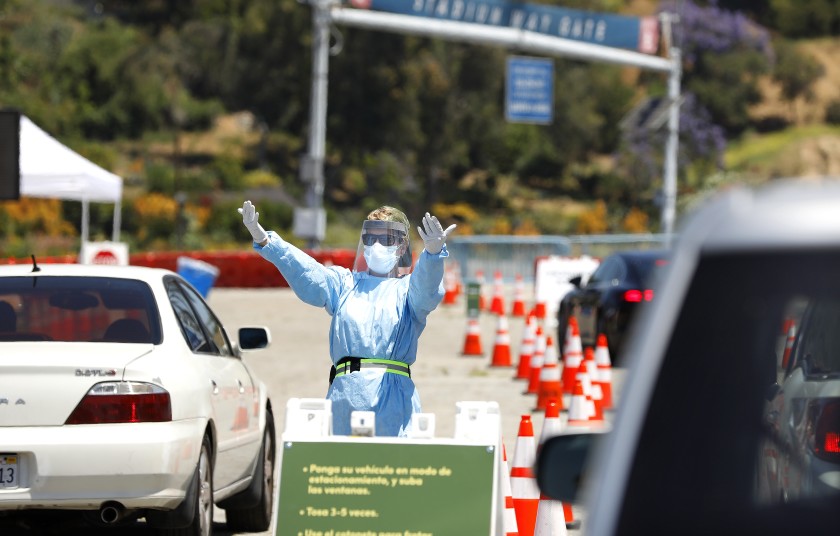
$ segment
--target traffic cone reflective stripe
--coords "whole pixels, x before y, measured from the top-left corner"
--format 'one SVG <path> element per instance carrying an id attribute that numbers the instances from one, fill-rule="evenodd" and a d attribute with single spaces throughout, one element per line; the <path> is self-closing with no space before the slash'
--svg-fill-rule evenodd
<path id="1" fill-rule="evenodd" d="M 520 348 L 519 361 L 516 374 L 514 379 L 529 379 L 531 358 L 535 348 L 536 324 L 536 317 L 530 314 L 526 319 L 526 323 L 523 330 L 523 336 Z"/>
<path id="2" fill-rule="evenodd" d="M 514 295 L 514 300 L 513 302 L 511 316 L 516 317 L 520 317 L 525 316 L 525 293 L 523 277 L 519 274 L 516 274 L 515 278 Z"/>
<path id="3" fill-rule="evenodd" d="M 491 366 L 498 367 L 507 367 L 511 366 L 510 340 L 508 329 L 508 322 L 504 314 L 498 316 L 496 336 L 491 363 Z"/>
<path id="4" fill-rule="evenodd" d="M 565 514 L 563 505 L 560 501 L 553 500 L 541 494 L 538 506 L 538 510 L 535 525 L 534 536 L 563 536 L 568 534 L 566 524 Z"/>
<path id="5" fill-rule="evenodd" d="M 492 312 L 501 315 L 505 315 L 505 309 L 503 291 L 504 293 L 502 275 L 500 271 L 496 271 L 494 277 L 494 290 L 490 310 Z"/>
<path id="6" fill-rule="evenodd" d="M 470 317 L 468 320 L 467 331 L 462 354 L 466 356 L 479 356 L 483 355 L 482 346 L 480 336 L 481 329 L 480 328 L 479 319 Z"/>
<path id="7" fill-rule="evenodd" d="M 533 430 L 533 426 L 530 415 L 522 415 L 515 447 L 513 463 L 511 471 L 511 488 L 517 525 L 520 536 L 533 536 L 535 525 L 540 493 L 532 470 L 536 457 L 536 448 Z"/>
<path id="8" fill-rule="evenodd" d="M 595 351 L 595 360 L 598 371 L 598 379 L 601 385 L 602 397 L 602 405 L 604 410 L 612 409 L 613 405 L 612 392 L 612 372 L 611 361 L 606 337 L 603 333 L 598 335 Z"/>
<path id="9" fill-rule="evenodd" d="M 527 394 L 537 394 L 539 385 L 539 375 L 544 362 L 544 356 L 547 345 L 545 337 L 543 333 L 542 327 L 538 325 L 537 329 L 535 350 L 531 358 L 529 373 L 528 377 L 529 381 L 526 391 Z"/>
<path id="10" fill-rule="evenodd" d="M 508 468 L 508 462 L 504 443 L 502 443 L 503 450 L 503 454 L 502 475 L 501 473 L 503 491 L 505 499 L 505 508 L 503 520 L 504 526 L 503 526 L 506 536 L 518 536 L 518 528 L 516 520 L 516 515 L 513 500 L 510 476 L 510 472 Z"/>
<path id="11" fill-rule="evenodd" d="M 552 398 L 562 400 L 561 370 L 556 348 L 552 336 L 546 337 L 546 349 L 544 354 L 543 365 L 539 373 L 536 408 L 538 410 L 545 410 L 548 399 Z"/>

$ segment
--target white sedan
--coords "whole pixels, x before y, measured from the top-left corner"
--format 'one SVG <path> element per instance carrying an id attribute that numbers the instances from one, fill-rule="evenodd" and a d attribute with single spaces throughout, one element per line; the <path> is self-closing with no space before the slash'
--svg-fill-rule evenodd
<path id="1" fill-rule="evenodd" d="M 272 408 L 266 388 L 241 358 L 242 351 L 266 348 L 271 342 L 267 328 L 241 328 L 235 343 L 199 293 L 179 275 L 167 270 L 137 267 L 34 264 L 0 266 L 0 526 L 11 519 L 37 521 L 45 510 L 70 512 L 95 525 L 130 524 L 141 518 L 158 533 L 202 536 L 211 534 L 214 504 L 226 510 L 227 525 L 235 532 L 268 530 L 272 516 L 275 436 Z"/>

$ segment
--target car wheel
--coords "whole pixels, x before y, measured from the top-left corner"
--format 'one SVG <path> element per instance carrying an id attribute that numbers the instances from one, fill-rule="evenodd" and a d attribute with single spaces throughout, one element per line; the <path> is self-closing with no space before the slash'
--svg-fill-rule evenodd
<path id="1" fill-rule="evenodd" d="M 194 503 L 191 520 L 187 526 L 179 528 L 161 528 L 156 532 L 161 536 L 208 536 L 212 535 L 213 511 L 213 482 L 211 452 L 211 443 L 209 437 L 205 436 L 203 440 L 199 458 L 193 478 L 196 489 L 193 499 Z"/>
<path id="2" fill-rule="evenodd" d="M 269 411 L 266 416 L 266 424 L 260 454 L 260 459 L 255 468 L 253 478 L 253 488 L 251 495 L 257 495 L 256 502 L 251 506 L 226 508 L 227 527 L 234 532 L 261 532 L 269 529 L 272 517 L 274 502 L 273 498 L 275 457 L 276 453 L 273 415 Z"/>

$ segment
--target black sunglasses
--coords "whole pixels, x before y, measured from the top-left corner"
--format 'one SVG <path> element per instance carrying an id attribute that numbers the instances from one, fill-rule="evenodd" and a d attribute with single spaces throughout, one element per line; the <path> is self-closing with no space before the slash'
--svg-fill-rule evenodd
<path id="1" fill-rule="evenodd" d="M 363 245 L 370 246 L 377 242 L 385 246 L 393 246 L 401 241 L 401 237 L 390 234 L 374 234 L 364 233 L 362 236 Z"/>

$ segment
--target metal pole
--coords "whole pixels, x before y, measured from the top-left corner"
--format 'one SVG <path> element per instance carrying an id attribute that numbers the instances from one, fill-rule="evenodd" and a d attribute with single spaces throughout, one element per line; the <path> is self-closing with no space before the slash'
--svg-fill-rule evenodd
<path id="1" fill-rule="evenodd" d="M 668 89 L 669 108 L 668 127 L 664 165 L 664 177 L 662 219 L 663 232 L 668 238 L 669 246 L 673 234 L 676 210 L 677 182 L 677 156 L 679 140 L 679 119 L 681 64 L 681 52 L 679 48 L 670 47 L 671 70 L 669 74 Z"/>
<path id="2" fill-rule="evenodd" d="M 323 204 L 324 176 L 323 168 L 325 153 L 327 98 L 329 61 L 330 19 L 329 9 L 335 0 L 311 0 L 313 23 L 313 45 L 309 140 L 306 160 L 301 167 L 301 179 L 307 183 L 306 202 L 309 209 L 321 209 Z M 309 238 L 309 247 L 314 248 L 321 246 L 318 238 Z"/>

